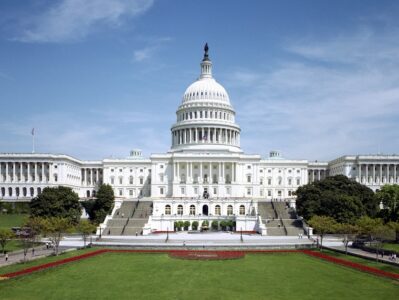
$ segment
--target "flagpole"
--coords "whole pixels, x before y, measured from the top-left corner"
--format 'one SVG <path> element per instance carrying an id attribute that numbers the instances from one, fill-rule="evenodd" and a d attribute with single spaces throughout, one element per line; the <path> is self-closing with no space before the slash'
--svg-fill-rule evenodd
<path id="1" fill-rule="evenodd" d="M 32 153 L 35 153 L 35 131 L 34 133 L 35 129 L 33 128 L 31 132 L 32 136 Z"/>

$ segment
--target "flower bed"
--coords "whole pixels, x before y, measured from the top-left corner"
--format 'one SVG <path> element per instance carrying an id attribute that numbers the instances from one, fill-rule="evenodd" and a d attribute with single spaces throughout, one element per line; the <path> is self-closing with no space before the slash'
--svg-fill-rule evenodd
<path id="1" fill-rule="evenodd" d="M 196 251 L 192 251 L 186 250 L 188 251 L 171 251 L 169 252 L 169 256 L 173 258 L 193 260 L 224 260 L 237 259 L 245 257 L 245 252 L 241 251 L 210 251 L 204 250 Z"/>
<path id="2" fill-rule="evenodd" d="M 399 274 L 392 273 L 388 272 L 375 268 L 367 266 L 357 263 L 338 258 L 319 252 L 314 251 L 310 250 L 302 250 L 302 252 L 310 256 L 316 257 L 336 264 L 341 265 L 355 269 L 365 272 L 367 272 L 375 275 L 389 278 L 394 279 L 399 279 Z"/>

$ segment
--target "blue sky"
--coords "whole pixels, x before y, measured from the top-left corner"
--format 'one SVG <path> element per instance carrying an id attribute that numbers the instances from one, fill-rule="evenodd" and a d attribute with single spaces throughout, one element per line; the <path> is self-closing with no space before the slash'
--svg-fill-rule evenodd
<path id="1" fill-rule="evenodd" d="M 175 113 L 186 87 L 198 77 L 203 44 L 208 41 L 216 79 L 225 87 L 236 110 L 237 120 L 242 130 L 241 145 L 245 152 L 266 155 L 272 149 L 281 150 L 286 158 L 329 160 L 345 154 L 399 153 L 399 5 L 398 1 L 320 1 L 283 1 L 103 0 L 48 0 L 27 1 L 1 0 L 0 6 L 0 152 L 31 152 L 31 127 L 36 129 L 36 152 L 68 154 L 83 159 L 97 159 L 127 156 L 130 149 L 139 148 L 147 155 L 166 152 L 170 147 L 170 128 L 175 119 Z"/>

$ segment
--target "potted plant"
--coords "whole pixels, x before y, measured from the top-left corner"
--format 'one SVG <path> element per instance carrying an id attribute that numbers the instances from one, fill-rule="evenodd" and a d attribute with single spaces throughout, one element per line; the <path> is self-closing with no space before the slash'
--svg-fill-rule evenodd
<path id="1" fill-rule="evenodd" d="M 199 223 L 198 222 L 198 221 L 193 221 L 192 224 L 192 230 L 198 230 Z"/>
<path id="2" fill-rule="evenodd" d="M 214 231 L 218 230 L 218 224 L 219 226 L 218 221 L 214 220 L 213 222 L 212 220 L 211 226 L 212 230 L 216 230 Z"/>

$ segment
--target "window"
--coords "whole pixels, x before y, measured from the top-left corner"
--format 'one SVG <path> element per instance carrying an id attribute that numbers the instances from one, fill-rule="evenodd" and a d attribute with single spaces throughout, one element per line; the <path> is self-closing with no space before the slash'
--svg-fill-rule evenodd
<path id="1" fill-rule="evenodd" d="M 263 196 L 263 189 L 260 189 L 260 196 Z"/>
<path id="2" fill-rule="evenodd" d="M 292 179 L 288 179 L 288 185 L 292 185 Z"/>
<path id="3" fill-rule="evenodd" d="M 247 169 L 251 169 L 251 166 L 249 165 L 248 164 Z"/>
<path id="4" fill-rule="evenodd" d="M 282 179 L 280 176 L 278 179 L 278 185 L 282 185 Z"/>
<path id="5" fill-rule="evenodd" d="M 213 194 L 216 195 L 217 193 L 217 188 L 213 188 Z"/>
<path id="6" fill-rule="evenodd" d="M 268 180 L 268 185 L 271 185 L 272 183 L 272 179 L 270 177 Z"/>
<path id="7" fill-rule="evenodd" d="M 129 184 L 133 184 L 133 176 L 130 176 L 129 179 Z"/>
<path id="8" fill-rule="evenodd" d="M 160 165 L 160 168 L 163 169 L 164 167 L 164 165 Z"/>
<path id="9" fill-rule="evenodd" d="M 195 206 L 194 205 L 190 205 L 190 215 L 195 215 Z"/>
<path id="10" fill-rule="evenodd" d="M 140 184 L 142 185 L 144 181 L 142 177 L 140 179 Z"/>
<path id="11" fill-rule="evenodd" d="M 114 169 L 111 169 L 111 172 L 114 172 Z"/>
<path id="12" fill-rule="evenodd" d="M 181 187 L 181 194 L 184 195 L 185 193 L 185 188 L 183 187 Z"/>
<path id="13" fill-rule="evenodd" d="M 198 188 L 195 187 L 194 190 L 194 194 L 198 194 Z"/>
<path id="14" fill-rule="evenodd" d="M 215 215 L 221 215 L 221 209 L 220 205 L 216 205 L 215 208 Z"/>
<path id="15" fill-rule="evenodd" d="M 278 192 L 278 196 L 281 197 L 282 195 L 282 191 L 280 189 Z"/>
<path id="16" fill-rule="evenodd" d="M 268 169 L 268 173 L 271 173 L 271 169 Z"/>
<path id="17" fill-rule="evenodd" d="M 162 186 L 160 189 L 160 194 L 163 195 L 164 193 L 164 188 Z"/>
<path id="18" fill-rule="evenodd" d="M 239 214 L 241 215 L 245 215 L 245 206 L 243 205 L 241 205 L 239 209 Z"/>
<path id="19" fill-rule="evenodd" d="M 123 177 L 119 177 L 119 184 L 122 185 L 123 183 Z"/>
<path id="20" fill-rule="evenodd" d="M 178 215 L 183 215 L 183 206 L 182 205 L 178 205 L 177 212 Z"/>
<path id="21" fill-rule="evenodd" d="M 124 170 L 120 169 L 119 168 L 119 172 L 122 172 Z"/>
<path id="22" fill-rule="evenodd" d="M 114 184 L 114 177 L 111 177 L 111 184 Z"/>
<path id="23" fill-rule="evenodd" d="M 251 181 L 251 176 L 249 174 L 247 177 L 247 182 L 250 183 Z"/>
<path id="24" fill-rule="evenodd" d="M 263 178 L 260 178 L 260 185 L 263 185 Z"/>
<path id="25" fill-rule="evenodd" d="M 251 189 L 249 188 L 247 188 L 247 195 L 251 195 Z"/>
<path id="26" fill-rule="evenodd" d="M 143 172 L 143 169 L 140 169 L 140 172 Z"/>
<path id="27" fill-rule="evenodd" d="M 123 196 L 123 190 L 121 189 L 119 189 L 119 196 Z"/>
<path id="28" fill-rule="evenodd" d="M 133 190 L 129 190 L 129 196 L 133 196 Z"/>
<path id="29" fill-rule="evenodd" d="M 160 181 L 160 182 L 164 182 L 164 175 L 162 174 L 159 175 Z"/>
<path id="30" fill-rule="evenodd" d="M 300 185 L 300 179 L 297 179 L 297 185 Z"/>
<path id="31" fill-rule="evenodd" d="M 228 205 L 227 210 L 227 215 L 233 215 L 233 206 L 232 205 Z"/>
<path id="32" fill-rule="evenodd" d="M 272 191 L 270 190 L 268 190 L 268 196 L 271 197 L 272 195 Z"/>
<path id="33" fill-rule="evenodd" d="M 165 208 L 165 215 L 170 215 L 171 213 L 171 206 L 170 205 L 166 205 Z"/>
<path id="34" fill-rule="evenodd" d="M 292 191 L 288 191 L 288 196 L 292 196 Z"/>

